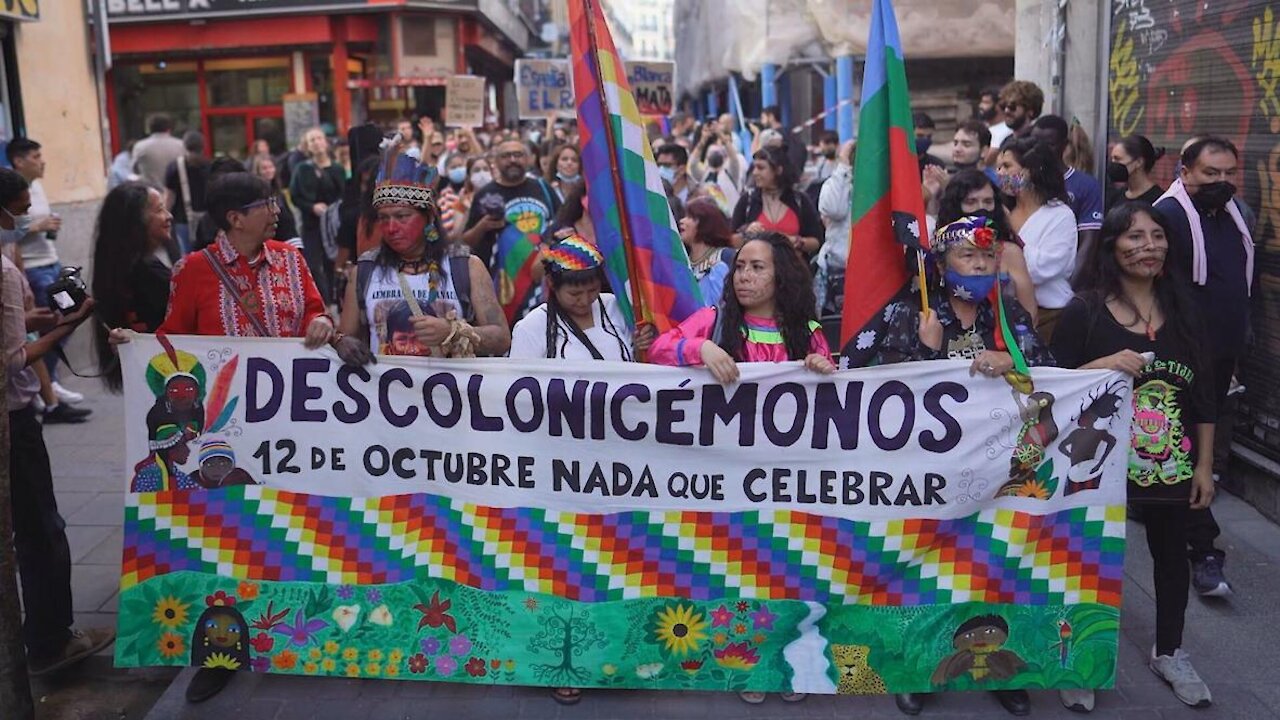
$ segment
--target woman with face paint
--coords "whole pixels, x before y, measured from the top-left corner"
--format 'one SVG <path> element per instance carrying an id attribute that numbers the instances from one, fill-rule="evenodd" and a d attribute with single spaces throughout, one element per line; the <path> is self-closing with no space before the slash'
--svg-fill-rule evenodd
<path id="1" fill-rule="evenodd" d="M 1150 174 L 1156 162 L 1166 154 L 1163 148 L 1155 148 L 1145 136 L 1135 134 L 1124 137 L 1111 148 L 1107 168 L 1107 178 L 1110 184 L 1106 192 L 1106 207 L 1110 208 L 1128 201 L 1139 201 L 1151 206 L 1163 195 L 1164 190 L 1151 179 Z"/>
<path id="2" fill-rule="evenodd" d="M 1049 342 L 1061 311 L 1073 297 L 1070 279 L 1074 270 L 1078 244 L 1077 221 L 1068 204 L 1061 160 L 1050 146 L 1037 143 L 1033 138 L 1019 138 L 1010 142 L 1000 151 L 996 168 L 1002 194 L 1009 211 L 1009 224 L 1023 242 L 1027 267 L 1035 289 L 1037 307 L 1035 329 L 1045 341 Z"/>
<path id="3" fill-rule="evenodd" d="M 1120 447 L 1129 447 L 1128 476 L 1128 503 L 1142 506 L 1147 544 L 1152 557 L 1156 608 L 1155 642 L 1147 661 L 1152 671 L 1169 685 L 1180 701 L 1195 707 L 1209 706 L 1212 696 L 1181 648 L 1191 576 L 1187 559 L 1189 513 L 1209 506 L 1215 493 L 1212 459 L 1218 399 L 1208 333 L 1200 305 L 1191 294 L 1188 281 L 1176 267 L 1167 264 L 1170 247 L 1170 226 L 1161 212 L 1138 202 L 1128 202 L 1108 212 L 1098 242 L 1090 258 L 1087 288 L 1065 309 L 1051 349 L 1065 368 L 1117 370 L 1135 378 L 1131 399 L 1135 411 L 1130 438 L 1120 438 Z M 1063 702 L 1069 709 L 1093 710 L 1093 691 L 1062 691 Z"/>
<path id="4" fill-rule="evenodd" d="M 373 351 L 392 354 L 411 347 L 414 354 L 439 357 L 473 357 L 479 355 L 503 355 L 510 345 L 510 332 L 485 265 L 462 246 L 449 241 L 440 226 L 434 193 L 430 186 L 434 168 L 400 152 L 399 146 L 388 147 L 372 202 L 381 234 L 381 247 L 362 254 L 350 275 L 339 330 L 365 340 Z M 393 334 L 387 322 L 394 309 L 407 303 L 417 343 L 390 342 Z"/>

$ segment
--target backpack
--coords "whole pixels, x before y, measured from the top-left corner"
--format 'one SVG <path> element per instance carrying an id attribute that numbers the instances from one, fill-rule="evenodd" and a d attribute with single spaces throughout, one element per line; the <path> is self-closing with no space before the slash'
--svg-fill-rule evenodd
<path id="1" fill-rule="evenodd" d="M 473 311 L 470 294 L 471 284 L 469 265 L 470 255 L 457 255 L 444 258 L 449 266 L 449 274 L 456 292 L 461 310 L 462 319 L 470 323 L 474 320 Z M 367 321 L 366 292 L 373 273 L 376 268 L 376 259 L 380 249 L 375 249 L 362 254 L 357 261 L 356 291 L 360 320 L 362 325 Z"/>
<path id="2" fill-rule="evenodd" d="M 338 253 L 338 239 L 342 223 L 341 211 L 343 200 L 338 200 L 328 206 L 324 214 L 320 219 L 320 236 L 325 254 L 329 261 L 334 261 Z"/>

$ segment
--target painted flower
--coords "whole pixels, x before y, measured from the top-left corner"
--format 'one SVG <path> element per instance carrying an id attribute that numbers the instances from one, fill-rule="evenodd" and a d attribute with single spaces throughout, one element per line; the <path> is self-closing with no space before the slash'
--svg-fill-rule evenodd
<path id="1" fill-rule="evenodd" d="M 502 663 L 501 659 L 497 658 L 490 659 L 490 666 L 492 670 L 496 672 L 496 671 L 500 670 Z"/>
<path id="2" fill-rule="evenodd" d="M 290 643 L 296 647 L 304 647 L 310 640 L 313 634 L 327 627 L 328 623 L 320 619 L 307 620 L 302 609 L 297 609 L 293 625 L 283 623 L 274 629 L 274 633 L 287 637 Z"/>
<path id="3" fill-rule="evenodd" d="M 733 632 L 736 634 L 744 634 L 746 631 L 746 625 L 743 623 L 736 623 L 733 627 Z"/>
<path id="4" fill-rule="evenodd" d="M 718 632 L 712 637 L 714 644 L 719 645 L 723 645 L 727 642 L 728 638 L 726 634 L 722 632 Z"/>
<path id="5" fill-rule="evenodd" d="M 268 656 L 263 655 L 252 658 L 250 662 L 250 668 L 253 672 L 264 673 L 269 671 L 271 666 L 271 662 Z"/>
<path id="6" fill-rule="evenodd" d="M 309 675 L 313 675 L 317 674 L 319 669 L 317 663 L 308 661 L 304 664 L 303 669 L 305 673 Z"/>
<path id="7" fill-rule="evenodd" d="M 342 659 L 347 662 L 353 662 L 357 660 L 359 656 L 359 652 L 357 648 L 351 647 L 343 649 L 342 655 Z"/>
<path id="8" fill-rule="evenodd" d="M 237 670 L 241 669 L 241 662 L 227 653 L 214 652 L 207 657 L 201 667 L 207 668 L 220 669 Z"/>
<path id="9" fill-rule="evenodd" d="M 472 643 L 466 635 L 458 635 L 453 637 L 449 641 L 449 652 L 454 655 L 464 655 L 469 653 L 472 646 Z"/>
<path id="10" fill-rule="evenodd" d="M 601 668 L 601 673 L 607 677 L 611 677 L 615 675 L 617 671 L 617 667 L 612 664 L 604 664 Z"/>
<path id="11" fill-rule="evenodd" d="M 289 612 L 288 608 L 277 613 L 274 612 L 274 605 L 273 601 L 269 601 L 266 609 L 251 625 L 252 628 L 265 631 L 271 631 L 282 622 Z"/>
<path id="12" fill-rule="evenodd" d="M 538 607 L 538 602 L 536 598 L 530 597 L 523 602 L 525 608 L 529 611 L 536 611 Z"/>
<path id="13" fill-rule="evenodd" d="M 442 677 L 450 677 L 458 670 L 457 662 L 451 657 L 446 655 L 436 658 L 435 663 L 435 671 Z"/>
<path id="14" fill-rule="evenodd" d="M 714 651 L 713 654 L 718 665 L 729 670 L 750 670 L 758 664 L 760 659 L 757 651 L 744 642 L 739 642 Z"/>
<path id="15" fill-rule="evenodd" d="M 337 588 L 336 594 L 339 599 L 345 601 L 350 601 L 354 596 L 354 588 L 348 585 L 344 585 Z"/>
<path id="16" fill-rule="evenodd" d="M 465 664 L 464 668 L 468 675 L 475 677 L 484 677 L 487 673 L 484 660 L 477 657 L 473 657 Z"/>
<path id="17" fill-rule="evenodd" d="M 336 662 L 333 658 L 327 657 L 321 661 L 321 667 L 324 672 L 331 673 L 336 670 Z"/>
<path id="18" fill-rule="evenodd" d="M 320 648 L 314 647 L 308 651 L 308 658 L 309 660 L 318 662 L 322 657 L 322 653 Z"/>
<path id="19" fill-rule="evenodd" d="M 1020 497 L 1032 498 L 1040 500 L 1048 500 L 1050 496 L 1049 492 L 1041 481 L 1037 479 L 1033 479 L 1026 482 L 1016 490 L 1015 496 Z"/>
<path id="20" fill-rule="evenodd" d="M 375 677 L 381 674 L 381 664 L 376 662 L 370 662 L 365 667 L 365 672 L 367 676 Z"/>
<path id="21" fill-rule="evenodd" d="M 772 630 L 774 621 L 778 616 L 771 612 L 766 605 L 762 603 L 759 607 L 758 610 L 750 615 L 754 628 L 759 629 Z"/>
<path id="22" fill-rule="evenodd" d="M 505 670 L 510 673 L 510 672 L 514 672 L 516 663 L 515 663 L 514 659 L 507 659 L 505 662 Z"/>
<path id="23" fill-rule="evenodd" d="M 456 620 L 449 613 L 451 606 L 451 600 L 446 599 L 441 602 L 438 589 L 433 594 L 429 604 L 420 603 L 414 606 L 422 615 L 417 627 L 418 631 L 425 627 L 438 628 L 443 626 L 453 633 L 457 632 Z"/>
<path id="24" fill-rule="evenodd" d="M 333 640 L 329 640 L 324 643 L 324 652 L 329 655 L 334 655 L 338 653 L 339 649 L 339 644 Z"/>
<path id="25" fill-rule="evenodd" d="M 696 612 L 696 606 L 677 603 L 674 608 L 669 606 L 662 609 L 656 614 L 653 632 L 655 639 L 663 643 L 665 651 L 678 656 L 683 656 L 696 652 L 707 637 L 705 631 L 707 627 L 704 614 Z"/>
<path id="26" fill-rule="evenodd" d="M 185 649 L 183 637 L 177 634 L 170 632 L 163 632 L 157 642 L 157 648 L 162 657 L 167 658 L 172 658 L 177 657 L 185 653 Z"/>
<path id="27" fill-rule="evenodd" d="M 745 613 L 749 610 L 750 604 L 746 601 L 738 601 L 736 604 L 736 609 L 738 613 Z"/>
<path id="28" fill-rule="evenodd" d="M 296 667 L 299 658 L 297 653 L 286 648 L 272 657 L 272 666 L 279 670 L 290 670 Z"/>
<path id="29" fill-rule="evenodd" d="M 274 647 L 274 640 L 270 635 L 260 632 L 251 639 L 250 643 L 256 652 L 261 653 L 269 653 Z"/>
<path id="30" fill-rule="evenodd" d="M 389 663 L 396 664 L 400 662 L 403 658 L 403 651 L 398 648 L 394 648 L 388 654 L 387 659 Z"/>
<path id="31" fill-rule="evenodd" d="M 216 606 L 234 606 L 237 599 L 233 596 L 228 596 L 224 590 L 217 590 L 214 594 L 206 596 L 205 601 L 207 606 L 211 607 Z"/>
<path id="32" fill-rule="evenodd" d="M 751 641 L 753 644 L 760 645 L 764 643 L 767 639 L 767 638 L 763 633 L 757 632 L 752 636 Z"/>
<path id="33" fill-rule="evenodd" d="M 238 584 L 237 591 L 237 595 L 243 600 L 255 600 L 259 595 L 260 588 L 258 584 L 248 581 L 242 581 Z"/>
<path id="34" fill-rule="evenodd" d="M 420 644 L 421 644 L 422 652 L 429 656 L 434 656 L 440 651 L 441 647 L 439 639 L 433 636 L 428 636 L 430 637 L 423 638 Z"/>
<path id="35" fill-rule="evenodd" d="M 712 621 L 712 627 L 729 627 L 733 620 L 734 615 L 723 603 L 720 607 L 710 613 Z"/>
<path id="36" fill-rule="evenodd" d="M 384 674 L 388 677 L 394 678 L 399 676 L 399 666 L 396 664 L 389 664 L 385 669 Z"/>
<path id="37" fill-rule="evenodd" d="M 369 661 L 376 662 L 382 662 L 384 655 L 382 651 L 378 649 L 372 649 L 367 652 L 366 656 Z"/>
<path id="38" fill-rule="evenodd" d="M 680 665 L 681 669 L 690 675 L 694 675 L 698 673 L 704 664 L 704 660 L 691 660 L 684 660 Z"/>
<path id="39" fill-rule="evenodd" d="M 371 623 L 384 627 L 390 627 L 393 622 L 393 617 L 386 604 L 382 604 L 372 610 L 369 614 L 368 618 Z"/>
<path id="40" fill-rule="evenodd" d="M 638 666 L 635 670 L 637 677 L 644 679 L 650 679 L 655 677 L 661 673 L 663 669 L 662 663 L 650 663 Z"/>
<path id="41" fill-rule="evenodd" d="M 360 677 L 360 666 L 355 663 L 349 663 L 345 669 L 345 675 L 348 677 Z"/>
<path id="42" fill-rule="evenodd" d="M 378 604 L 381 600 L 381 593 L 378 589 L 374 588 L 367 591 L 365 598 L 370 605 Z"/>
<path id="43" fill-rule="evenodd" d="M 333 619 L 337 625 L 344 633 L 350 630 L 358 620 L 361 609 L 359 605 L 340 605 L 335 608 L 332 614 Z"/>
<path id="44" fill-rule="evenodd" d="M 170 596 L 159 599 L 152 615 L 153 622 L 170 629 L 175 629 L 187 622 L 189 605 L 182 603 L 174 597 Z"/>
<path id="45" fill-rule="evenodd" d="M 428 663 L 427 657 L 421 653 L 417 653 L 409 658 L 408 663 L 410 672 L 416 674 L 421 674 L 427 669 Z"/>

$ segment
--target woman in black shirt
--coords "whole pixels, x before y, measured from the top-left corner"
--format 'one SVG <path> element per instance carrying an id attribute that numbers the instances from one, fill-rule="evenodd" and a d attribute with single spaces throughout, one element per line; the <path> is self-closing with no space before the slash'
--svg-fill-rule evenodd
<path id="1" fill-rule="evenodd" d="M 1213 498 L 1212 453 L 1216 407 L 1210 363 L 1203 350 L 1205 331 L 1183 280 L 1170 274 L 1165 262 L 1168 251 L 1168 226 L 1159 212 L 1136 201 L 1112 209 L 1105 218 L 1099 243 L 1095 247 L 1082 293 L 1065 308 L 1050 347 L 1062 367 L 1118 370 L 1134 377 L 1133 398 L 1134 415 L 1128 465 L 1128 501 L 1143 504 L 1147 542 L 1153 558 L 1156 599 L 1156 643 L 1148 662 L 1153 671 L 1171 685 L 1178 699 L 1191 706 L 1208 706 L 1211 696 L 1181 648 L 1190 577 L 1186 554 L 1188 509 L 1207 507 Z M 1070 456 L 1081 455 L 1081 465 L 1094 460 L 1074 451 L 1069 434 L 1062 449 Z"/>
<path id="2" fill-rule="evenodd" d="M 164 198 L 159 190 L 142 182 L 126 182 L 113 189 L 104 200 L 97 219 L 95 236 L 92 293 L 96 301 L 95 312 L 100 322 L 95 324 L 96 346 L 100 370 L 109 389 L 118 392 L 122 386 L 120 370 L 109 336 L 123 330 L 152 333 L 160 326 L 166 314 L 169 296 L 170 270 L 164 248 L 170 235 L 173 217 L 164 205 Z"/>

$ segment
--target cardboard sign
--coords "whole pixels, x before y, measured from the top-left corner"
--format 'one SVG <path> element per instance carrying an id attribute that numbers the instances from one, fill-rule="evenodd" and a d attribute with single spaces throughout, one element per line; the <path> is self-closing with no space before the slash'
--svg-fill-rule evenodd
<path id="1" fill-rule="evenodd" d="M 460 76 L 450 76 L 446 88 L 445 122 L 450 126 L 465 127 L 478 127 L 483 125 L 485 104 L 485 78 L 476 76 Z"/>
<path id="2" fill-rule="evenodd" d="M 628 81 L 635 97 L 639 112 L 646 116 L 668 116 L 673 112 L 674 102 L 674 84 L 675 66 L 674 62 L 652 61 L 628 61 L 626 65 Z"/>
<path id="3" fill-rule="evenodd" d="M 516 63 L 515 72 L 519 119 L 559 118 L 576 119 L 576 105 L 573 87 L 571 63 L 568 59 L 518 59 Z"/>

